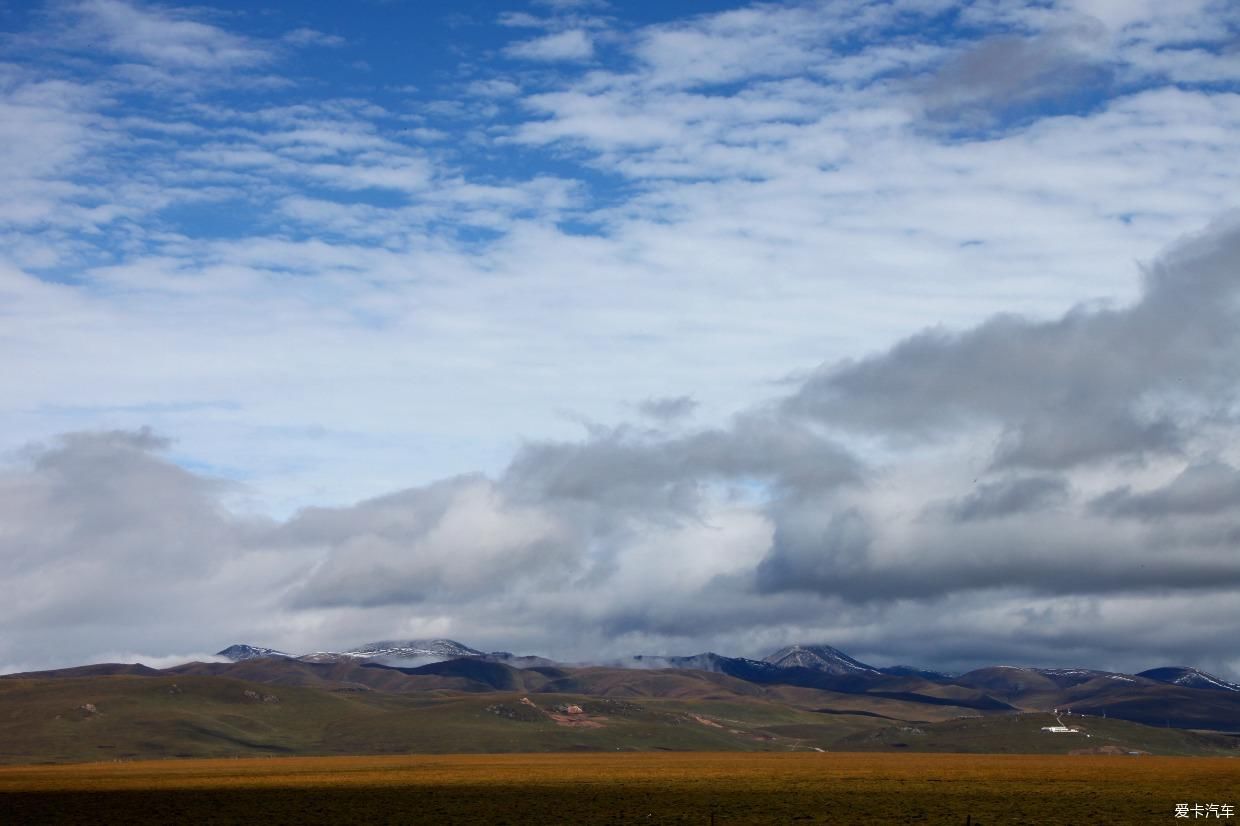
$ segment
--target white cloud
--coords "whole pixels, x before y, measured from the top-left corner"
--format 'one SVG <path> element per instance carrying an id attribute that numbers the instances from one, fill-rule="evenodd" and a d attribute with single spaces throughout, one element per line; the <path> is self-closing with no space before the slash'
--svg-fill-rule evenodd
<path id="1" fill-rule="evenodd" d="M 68 8 L 80 18 L 73 31 L 73 36 L 89 43 L 96 43 L 115 53 L 161 67 L 213 70 L 255 66 L 269 61 L 272 57 L 256 43 L 219 27 L 193 19 L 174 10 L 116 0 L 83 0 Z"/>
<path id="2" fill-rule="evenodd" d="M 327 557 L 294 595 L 295 604 L 310 606 L 377 606 L 484 597 L 497 591 L 525 585 L 529 579 L 541 579 L 550 567 L 564 569 L 555 579 L 563 582 L 578 563 L 586 540 L 571 524 L 544 509 L 512 502 L 487 479 L 462 478 L 365 502 L 352 509 L 304 511 L 284 527 L 290 541 L 301 543 L 324 541 L 331 547 Z"/>
<path id="3" fill-rule="evenodd" d="M 305 27 L 301 27 L 285 33 L 282 37 L 284 41 L 296 46 L 316 46 L 333 48 L 345 45 L 347 41 L 342 37 Z"/>
<path id="4" fill-rule="evenodd" d="M 228 659 L 208 652 L 173 654 L 150 655 L 129 651 L 111 651 L 100 654 L 95 661 L 101 663 L 134 663 L 141 664 L 154 669 L 162 669 L 193 662 L 232 662 Z"/>
<path id="5" fill-rule="evenodd" d="M 582 9 L 600 9 L 607 8 L 609 4 L 606 0 L 533 0 L 536 4 L 559 11 Z"/>
<path id="6" fill-rule="evenodd" d="M 1209 6 L 1220 5 L 1210 0 L 1185 0 L 1172 9 L 1156 0 L 1068 0 L 1063 5 L 1080 13 L 1098 19 L 1111 29 L 1121 29 L 1134 24 L 1149 26 L 1151 22 L 1164 23 L 1177 18 L 1184 19 L 1191 19 L 1200 14 Z"/>
<path id="7" fill-rule="evenodd" d="M 594 44 L 590 35 L 583 30 L 573 29 L 543 36 L 538 38 L 513 44 L 505 49 L 505 53 L 511 57 L 525 60 L 553 62 L 558 61 L 580 61 L 590 59 L 594 53 Z"/>
<path id="8" fill-rule="evenodd" d="M 512 81 L 496 78 L 483 81 L 473 81 L 466 89 L 467 93 L 483 97 L 498 97 L 503 98 L 512 97 L 520 93 L 521 87 Z"/>

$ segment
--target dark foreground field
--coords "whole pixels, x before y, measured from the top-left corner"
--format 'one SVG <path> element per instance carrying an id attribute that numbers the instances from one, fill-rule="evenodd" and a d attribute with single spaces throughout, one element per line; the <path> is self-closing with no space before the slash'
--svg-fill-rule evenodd
<path id="1" fill-rule="evenodd" d="M 195 760 L 0 768 L 0 823 L 183 823 L 412 824 L 827 823 L 850 824 L 1131 824 L 1175 822 L 1176 803 L 1240 805 L 1240 761 L 1229 758 L 911 754 L 778 754 L 629 753 L 613 755 L 569 754 Z"/>

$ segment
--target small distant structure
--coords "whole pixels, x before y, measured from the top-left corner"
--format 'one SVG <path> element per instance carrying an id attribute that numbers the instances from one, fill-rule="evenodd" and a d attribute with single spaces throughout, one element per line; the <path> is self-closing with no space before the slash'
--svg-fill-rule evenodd
<path id="1" fill-rule="evenodd" d="M 1059 714 L 1059 710 L 1055 708 L 1054 713 L 1058 725 L 1049 726 L 1045 726 L 1040 729 L 1044 732 L 1048 732 L 1054 734 L 1077 734 L 1081 733 L 1080 729 L 1064 725 L 1062 720 Z"/>

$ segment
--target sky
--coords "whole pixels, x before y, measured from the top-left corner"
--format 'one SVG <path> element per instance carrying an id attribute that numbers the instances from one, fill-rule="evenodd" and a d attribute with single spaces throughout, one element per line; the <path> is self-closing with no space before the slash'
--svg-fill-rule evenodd
<path id="1" fill-rule="evenodd" d="M 395 638 L 451 637 L 475 647 L 585 661 L 637 653 L 763 655 L 787 643 L 829 643 L 867 662 L 961 670 L 996 663 L 1136 670 L 1181 663 L 1240 678 L 1240 399 L 1240 6 L 1226 0 L 849 0 L 753 3 L 574 0 L 201 3 L 0 0 L 0 672 L 117 660 L 167 664 L 244 642 L 300 653 Z"/>

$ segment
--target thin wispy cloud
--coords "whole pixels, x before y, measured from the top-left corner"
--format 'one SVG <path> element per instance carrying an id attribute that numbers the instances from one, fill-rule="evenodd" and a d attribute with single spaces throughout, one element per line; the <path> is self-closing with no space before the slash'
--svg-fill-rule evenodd
<path id="1" fill-rule="evenodd" d="M 118 56 L 154 66 L 179 69 L 216 70 L 255 66 L 269 61 L 272 57 L 257 42 L 173 8 L 133 3 L 122 0 L 83 0 L 63 8 L 60 12 L 73 18 L 63 36 L 69 43 L 87 48 L 94 47 Z"/>
<path id="2" fill-rule="evenodd" d="M 513 58 L 537 61 L 579 61 L 588 59 L 594 55 L 594 44 L 587 32 L 577 29 L 572 29 L 517 43 L 506 48 L 505 53 Z"/>

